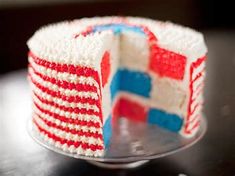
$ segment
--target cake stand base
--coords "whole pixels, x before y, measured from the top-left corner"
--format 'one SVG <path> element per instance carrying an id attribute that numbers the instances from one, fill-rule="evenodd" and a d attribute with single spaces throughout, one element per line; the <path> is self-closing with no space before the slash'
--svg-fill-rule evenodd
<path id="1" fill-rule="evenodd" d="M 32 138 L 41 145 L 48 149 L 61 154 L 71 157 L 85 160 L 90 163 L 99 167 L 113 169 L 128 169 L 135 168 L 141 166 L 145 164 L 152 159 L 164 157 L 173 154 L 182 150 L 190 147 L 199 141 L 203 137 L 205 133 L 207 128 L 207 124 L 206 119 L 202 115 L 201 121 L 201 125 L 198 131 L 194 137 L 190 138 L 185 138 L 180 135 L 158 127 L 155 125 L 151 125 L 144 123 L 129 120 L 125 118 L 120 118 L 113 128 L 112 135 L 109 146 L 106 149 L 102 157 L 96 157 L 80 155 L 75 153 L 70 153 L 62 150 L 50 144 L 43 139 L 34 129 L 31 120 L 29 120 L 28 127 L 28 131 Z"/>
<path id="2" fill-rule="evenodd" d="M 108 169 L 133 169 L 144 165 L 150 161 L 151 160 L 146 160 L 133 162 L 125 163 L 113 163 L 105 162 L 91 161 L 87 160 L 87 162 L 98 167 Z"/>

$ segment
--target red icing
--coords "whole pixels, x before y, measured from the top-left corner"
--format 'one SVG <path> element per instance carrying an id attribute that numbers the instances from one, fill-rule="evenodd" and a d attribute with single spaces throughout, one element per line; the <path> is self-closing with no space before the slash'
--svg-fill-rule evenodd
<path id="1" fill-rule="evenodd" d="M 150 62 L 149 66 L 152 71 L 160 75 L 160 76 L 164 76 L 179 80 L 182 80 L 184 76 L 185 70 L 186 61 L 186 57 L 182 55 L 178 54 L 175 53 L 159 47 L 156 44 L 151 46 L 150 61 Z"/>
<path id="2" fill-rule="evenodd" d="M 189 124 L 185 125 L 187 126 L 187 129 L 185 131 L 186 134 L 191 134 L 193 130 L 196 130 L 194 129 L 199 128 L 200 122 L 200 115 L 198 118 L 199 120 L 193 125 L 194 126 L 189 129 L 188 126 L 189 128 Z"/>
<path id="3" fill-rule="evenodd" d="M 88 26 L 86 29 L 86 30 L 83 31 L 78 34 L 77 34 L 73 37 L 76 38 L 80 36 L 80 35 L 85 36 L 86 36 L 91 33 L 93 29 L 92 26 Z"/>
<path id="4" fill-rule="evenodd" d="M 134 120 L 141 121 L 146 121 L 147 119 L 147 108 L 140 104 L 132 100 L 126 99 L 128 98 L 121 97 L 115 105 L 113 109 L 113 118 L 116 119 L 121 116 Z"/>
<path id="5" fill-rule="evenodd" d="M 201 84 L 194 92 L 194 93 L 196 96 L 194 97 L 198 97 L 202 92 L 204 88 L 204 84 Z M 191 100 L 194 101 L 194 99 Z"/>
<path id="6" fill-rule="evenodd" d="M 65 89 L 81 91 L 87 92 L 87 91 L 91 92 L 95 92 L 99 91 L 96 89 L 98 88 L 93 85 L 84 84 L 76 83 L 72 83 L 67 81 L 61 80 L 55 78 L 49 77 L 40 73 L 35 70 L 36 69 L 31 66 L 33 65 L 29 65 L 29 68 L 32 68 L 34 74 L 35 74 L 41 78 L 43 80 L 49 82 Z"/>
<path id="7" fill-rule="evenodd" d="M 191 115 L 195 112 L 197 108 L 201 107 L 202 103 L 197 103 L 193 109 L 191 110 L 190 115 Z"/>
<path id="8" fill-rule="evenodd" d="M 75 65 L 63 64 L 52 62 L 47 61 L 36 56 L 30 51 L 28 55 L 33 58 L 33 62 L 34 60 L 35 64 L 37 64 L 46 68 L 48 68 L 54 70 L 58 72 L 65 73 L 76 74 L 76 76 L 79 76 L 92 77 L 96 80 L 99 85 L 100 85 L 100 82 L 98 72 L 91 68 L 82 66 Z"/>
<path id="9" fill-rule="evenodd" d="M 66 117 L 67 116 L 62 116 L 56 113 L 54 113 L 48 110 L 41 108 L 35 101 L 34 103 L 35 107 L 40 111 L 45 114 L 51 116 L 51 117 L 59 120 L 63 122 L 77 125 L 86 126 L 98 128 L 100 128 L 100 124 L 97 122 L 87 121 L 75 119 Z M 84 112 L 83 114 L 85 114 Z M 88 112 L 87 114 L 89 114 Z M 90 115 L 92 115 L 91 113 Z"/>
<path id="10" fill-rule="evenodd" d="M 111 66 L 110 65 L 110 53 L 107 51 L 106 51 L 103 56 L 101 63 L 101 69 L 102 83 L 102 87 L 104 87 L 108 81 L 108 80 L 110 73 Z"/>
<path id="11" fill-rule="evenodd" d="M 34 95 L 38 98 L 38 100 L 45 104 L 52 106 L 61 110 L 66 111 L 72 113 L 72 112 L 76 113 L 87 114 L 91 115 L 95 115 L 99 116 L 101 114 L 98 112 L 93 111 L 95 110 L 89 109 L 89 110 L 85 108 L 71 107 L 63 106 L 58 104 L 53 101 L 48 101 L 48 100 L 38 96 L 34 91 Z"/>
<path id="12" fill-rule="evenodd" d="M 41 117 L 40 116 L 39 114 L 35 113 L 39 119 L 40 118 L 47 126 L 55 128 L 63 131 L 69 133 L 81 136 L 92 137 L 102 139 L 102 134 L 100 134 L 96 132 L 95 133 L 90 131 L 86 132 L 88 131 L 79 130 L 75 129 L 71 129 L 68 127 L 64 127 L 60 125 L 57 125 L 56 123 L 49 121 L 48 120 Z"/>
<path id="13" fill-rule="evenodd" d="M 95 79 L 99 86 L 99 91 L 101 94 L 100 81 L 98 72 L 91 68 L 82 66 L 75 65 L 63 64 L 52 62 L 50 62 L 38 57 L 35 55 L 30 51 L 28 54 L 32 58 L 34 63 L 41 66 L 54 70 L 57 72 L 65 73 L 74 74 L 77 76 L 91 77 Z M 78 96 L 66 96 L 58 92 L 53 91 L 42 86 L 38 83 L 32 80 L 33 83 L 40 89 L 44 92 L 45 92 L 54 97 L 60 98 L 65 101 L 72 102 L 90 103 L 92 104 L 93 103 L 97 105 L 100 111 L 99 115 L 101 122 L 103 122 L 102 115 L 101 106 L 101 98 L 100 96 L 99 100 L 94 100 L 90 98 L 82 98 Z M 54 79 L 48 77 L 44 77 L 44 79 L 49 79 L 46 81 L 50 81 L 53 83 L 57 84 L 57 83 L 64 88 L 73 89 L 75 86 L 75 90 L 85 90 L 91 92 L 95 90 L 93 86 L 83 86 L 79 84 L 69 84 L 69 83 L 65 81 L 53 80 Z"/>
<path id="14" fill-rule="evenodd" d="M 192 82 L 195 82 L 205 74 L 205 70 L 201 71 L 203 72 L 198 73 L 194 79 L 193 78 Z"/>
<path id="15" fill-rule="evenodd" d="M 156 43 L 157 39 L 153 32 L 150 31 L 148 27 L 144 26 L 140 26 L 144 32 L 148 37 L 148 41 L 151 47 L 151 44 Z"/>
<path id="16" fill-rule="evenodd" d="M 190 95 L 188 107 L 188 114 L 185 123 L 186 124 L 184 128 L 184 133 L 188 134 L 192 133 L 192 132 L 195 128 L 199 127 L 200 124 L 200 120 L 197 124 L 195 124 L 193 128 L 189 129 L 188 130 L 189 125 L 192 120 L 191 117 L 193 110 L 191 108 L 191 104 L 196 100 L 192 98 L 194 93 L 196 92 L 197 97 L 202 90 L 204 85 L 202 82 L 198 87 L 197 87 L 195 91 L 193 91 L 193 85 L 194 81 L 200 77 L 204 71 L 203 69 L 199 74 L 198 72 L 198 74 L 194 80 L 192 78 L 194 70 L 198 67 L 206 60 L 206 56 L 203 56 L 195 61 L 195 62 L 191 64 L 190 69 L 190 82 L 189 89 Z M 197 117 L 200 118 L 200 116 Z M 201 102 L 200 104 L 202 104 Z"/>
<path id="17" fill-rule="evenodd" d="M 74 102 L 75 103 L 88 103 L 92 105 L 97 105 L 99 109 L 100 105 L 100 101 L 98 100 L 93 99 L 88 97 L 72 96 L 67 96 L 63 94 L 59 91 L 54 91 L 48 88 L 43 86 L 40 83 L 36 82 L 29 74 L 29 78 L 30 78 L 32 83 L 39 89 L 43 92 L 47 94 L 52 96 L 53 97 L 59 98 L 70 103 Z"/>
<path id="18" fill-rule="evenodd" d="M 93 144 L 83 143 L 79 141 L 68 140 L 57 136 L 57 135 L 51 133 L 44 129 L 33 119 L 34 124 L 35 124 L 40 132 L 43 133 L 49 137 L 47 138 L 50 138 L 61 143 L 62 144 L 66 144 L 70 147 L 72 145 L 74 145 L 77 149 L 80 145 L 83 149 L 91 149 L 92 151 L 101 150 L 103 149 L 103 146 L 99 145 L 96 144 L 96 145 Z"/>

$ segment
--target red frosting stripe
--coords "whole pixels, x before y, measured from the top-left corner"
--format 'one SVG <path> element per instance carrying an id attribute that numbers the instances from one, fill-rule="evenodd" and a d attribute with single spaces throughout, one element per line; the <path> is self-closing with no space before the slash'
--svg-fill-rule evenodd
<path id="1" fill-rule="evenodd" d="M 87 149 L 91 149 L 92 151 L 101 150 L 103 149 L 103 146 L 99 145 L 95 144 L 97 145 L 85 143 L 78 141 L 69 140 L 59 137 L 56 135 L 51 133 L 44 129 L 37 123 L 35 119 L 33 119 L 34 124 L 35 124 L 39 131 L 43 133 L 49 137 L 47 138 L 50 138 L 61 143 L 63 146 L 63 144 L 67 144 L 69 147 L 73 145 L 76 149 L 77 148 L 81 146 L 81 147 L 86 150 Z"/>
<path id="2" fill-rule="evenodd" d="M 148 27 L 144 26 L 140 26 L 142 30 L 143 30 L 146 35 L 147 37 L 148 35 L 148 40 L 150 45 L 154 43 L 156 43 L 157 39 L 157 38 L 154 34 L 154 33 L 150 31 Z"/>
<path id="3" fill-rule="evenodd" d="M 199 120 L 194 124 L 192 128 L 188 129 L 188 124 L 187 126 L 186 124 L 187 128 L 185 131 L 186 134 L 191 134 L 193 130 L 196 130 L 194 129 L 199 128 L 200 124 L 200 117 Z"/>
<path id="4" fill-rule="evenodd" d="M 51 117 L 55 119 L 57 119 L 63 122 L 77 125 L 92 127 L 99 128 L 101 127 L 99 122 L 87 121 L 75 119 L 66 117 L 67 116 L 62 116 L 58 114 L 42 108 L 35 102 L 33 102 L 35 106 L 40 112 L 50 116 Z M 80 110 L 80 111 L 76 112 L 79 114 L 83 114 L 94 115 L 94 114 L 88 111 L 89 112 L 84 112 Z"/>
<path id="5" fill-rule="evenodd" d="M 178 54 L 175 53 L 159 47 L 155 44 L 151 46 L 150 55 L 150 62 L 149 66 L 151 70 L 161 76 L 164 76 L 179 80 L 182 80 L 184 77 L 186 61 L 186 57 L 182 55 Z"/>
<path id="6" fill-rule="evenodd" d="M 89 103 L 91 105 L 96 105 L 99 109 L 100 105 L 100 101 L 98 100 L 93 99 L 88 97 L 72 96 L 68 96 L 64 95 L 59 91 L 55 91 L 51 90 L 48 88 L 43 86 L 39 83 L 34 80 L 30 74 L 29 77 L 30 78 L 32 83 L 39 89 L 43 92 L 47 94 L 52 96 L 53 97 L 59 98 L 70 103 L 74 102 L 75 103 Z"/>
<path id="7" fill-rule="evenodd" d="M 197 103 L 190 113 L 191 116 L 196 110 L 196 109 L 201 107 L 203 103 Z"/>
<path id="8" fill-rule="evenodd" d="M 31 66 L 33 65 L 29 65 L 29 69 L 30 68 L 32 69 L 34 74 L 35 74 L 45 81 L 48 82 L 49 82 L 58 86 L 65 89 L 81 91 L 90 92 L 98 92 L 97 87 L 93 86 L 95 85 L 90 85 L 78 83 L 72 83 L 67 81 L 61 80 L 55 78 L 49 77 L 40 73 L 36 71 L 34 67 Z"/>
<path id="9" fill-rule="evenodd" d="M 192 66 L 194 69 L 200 66 L 202 62 L 204 62 L 205 61 L 207 57 L 205 56 L 202 57 L 198 59 L 197 60 L 196 62 L 192 63 Z"/>
<path id="10" fill-rule="evenodd" d="M 199 73 L 198 73 L 194 79 L 193 78 L 192 82 L 195 82 L 200 78 L 205 75 L 205 69 L 204 69 Z"/>
<path id="11" fill-rule="evenodd" d="M 110 53 L 107 51 L 106 51 L 103 56 L 101 63 L 101 67 L 102 83 L 102 87 L 104 87 L 108 81 L 108 80 L 110 73 L 111 66 L 110 63 Z"/>
<path id="12" fill-rule="evenodd" d="M 203 88 L 204 84 L 202 83 L 198 85 L 195 91 L 193 91 L 193 85 L 197 79 L 203 75 L 204 69 L 193 79 L 192 77 L 195 70 L 196 69 L 206 60 L 206 56 L 202 56 L 204 57 L 199 58 L 194 62 L 191 64 L 190 69 L 190 82 L 189 87 L 190 95 L 188 107 L 188 113 L 187 117 L 185 121 L 184 133 L 189 134 L 191 134 L 194 129 L 200 126 L 200 120 L 195 124 L 193 128 L 189 129 L 188 128 L 189 125 L 192 120 L 191 118 L 194 111 L 194 109 L 191 109 L 191 107 L 192 103 L 197 99 L 193 99 L 193 94 L 194 96 L 195 92 L 198 97 L 200 93 L 202 93 Z M 201 101 L 200 105 L 198 105 L 199 107 L 202 103 Z M 197 117 L 200 118 L 200 116 Z"/>
<path id="13" fill-rule="evenodd" d="M 82 66 L 75 65 L 69 64 L 63 64 L 52 62 L 50 62 L 38 57 L 31 52 L 28 53 L 29 57 L 32 57 L 35 63 L 46 68 L 49 68 L 58 72 L 64 73 L 64 72 L 72 74 L 76 74 L 78 76 L 93 77 L 97 82 L 100 86 L 100 82 L 98 72 L 91 68 Z"/>
<path id="14" fill-rule="evenodd" d="M 99 116 L 100 114 L 99 112 L 95 112 L 95 111 L 91 109 L 87 110 L 86 108 L 70 107 L 63 106 L 58 104 L 53 101 L 50 101 L 46 99 L 40 97 L 34 92 L 33 92 L 34 94 L 40 102 L 46 105 L 49 105 L 64 111 L 72 113 L 79 113 L 84 114 L 95 115 Z"/>
<path id="15" fill-rule="evenodd" d="M 90 132 L 92 131 L 86 132 L 82 130 L 71 129 L 68 127 L 64 127 L 60 125 L 57 125 L 57 124 L 47 120 L 47 119 L 42 118 L 39 114 L 35 113 L 39 119 L 41 119 L 47 126 L 55 128 L 63 131 L 69 133 L 74 134 L 80 136 L 92 137 L 96 138 L 103 139 L 102 136 L 103 135 L 96 132 Z"/>

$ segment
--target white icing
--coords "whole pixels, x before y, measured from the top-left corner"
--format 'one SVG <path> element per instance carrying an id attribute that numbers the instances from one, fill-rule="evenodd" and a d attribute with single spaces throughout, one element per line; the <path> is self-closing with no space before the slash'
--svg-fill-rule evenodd
<path id="1" fill-rule="evenodd" d="M 196 79 L 195 78 L 197 75 L 205 70 L 205 62 L 201 63 L 203 64 L 199 64 L 201 65 L 199 66 L 195 69 L 193 71 L 192 75 L 192 79 Z M 205 72 L 204 71 L 204 73 L 205 73 Z"/>
<path id="2" fill-rule="evenodd" d="M 196 124 L 197 126 L 197 124 L 200 120 L 199 116 L 198 118 L 189 123 L 188 122 L 187 130 L 191 131 L 195 126 Z"/>
<path id="3" fill-rule="evenodd" d="M 92 144 L 103 145 L 103 141 L 99 138 L 90 137 L 82 136 L 77 135 L 79 134 L 74 134 L 67 132 L 61 130 L 53 127 L 48 126 L 47 124 L 35 115 L 34 118 L 34 119 L 41 128 L 47 131 L 52 134 L 56 134 L 56 136 L 57 136 L 64 139 L 75 141 L 80 141 L 84 143 Z"/>
<path id="4" fill-rule="evenodd" d="M 61 106 L 70 107 L 76 108 L 75 107 L 82 109 L 80 108 L 84 108 L 88 110 L 94 110 L 95 112 L 99 112 L 99 108 L 95 105 L 92 105 L 88 103 L 79 103 L 79 102 L 77 103 L 65 101 L 60 98 L 57 98 L 50 95 L 44 92 L 43 92 L 39 89 L 33 84 L 31 84 L 31 86 L 34 92 L 41 97 L 49 101 L 52 101 L 56 103 Z M 46 107 L 50 107 L 50 106 L 45 104 Z M 41 101 L 38 103 L 42 103 Z M 35 100 L 39 101 L 38 99 Z M 51 107 L 51 108 L 55 108 L 53 107 Z"/>
<path id="5" fill-rule="evenodd" d="M 197 97 L 203 94 L 203 92 L 202 92 L 204 87 L 202 83 L 197 89 L 198 90 L 193 91 L 192 100 L 196 99 Z"/>
<path id="6" fill-rule="evenodd" d="M 56 119 L 53 117 L 40 111 L 36 106 L 33 106 L 33 111 L 34 109 L 35 113 L 40 114 L 40 117 L 51 122 L 56 124 L 57 125 L 61 125 L 63 127 L 69 127 L 70 129 L 81 130 L 85 132 L 91 132 L 95 133 L 102 134 L 102 129 L 90 126 L 83 125 L 83 126 L 75 124 L 66 123 L 62 121 L 61 121 L 58 119 Z M 87 117 L 89 118 L 84 118 L 84 121 L 93 121 L 92 118 L 91 118 Z M 83 120 L 82 118 L 79 120 Z M 81 116 L 80 116 L 78 117 L 83 117 Z M 94 122 L 96 122 L 95 120 Z"/>
<path id="7" fill-rule="evenodd" d="M 71 89 L 65 89 L 56 85 L 57 84 L 52 84 L 51 82 L 45 81 L 35 74 L 33 73 L 32 69 L 29 68 L 29 72 L 31 77 L 32 77 L 32 79 L 39 83 L 43 86 L 51 90 L 58 92 L 64 92 L 62 93 L 66 96 L 76 96 L 88 98 L 91 98 L 95 100 L 98 100 L 98 94 L 94 92 L 90 92 L 78 91 L 75 89 L 69 90 Z"/>
<path id="8" fill-rule="evenodd" d="M 200 85 L 201 87 L 204 83 L 203 84 L 204 80 L 204 76 L 201 76 L 201 77 L 197 79 L 197 80 L 192 83 L 193 92 L 194 94 L 194 91 L 198 90 L 199 87 L 200 89 Z"/>
<path id="9" fill-rule="evenodd" d="M 193 113 L 190 118 L 190 121 L 187 122 L 188 124 L 193 123 L 201 118 L 200 111 L 202 107 L 198 107 L 197 110 L 197 112 Z"/>
<path id="10" fill-rule="evenodd" d="M 38 106 L 39 106 L 45 110 L 47 110 L 53 113 L 55 113 L 61 116 L 63 116 L 67 118 L 80 118 L 78 119 L 82 118 L 79 116 L 81 115 L 73 112 L 72 113 L 67 111 L 64 111 L 58 108 L 48 105 L 44 104 L 39 100 L 38 101 L 37 97 L 33 96 L 34 103 L 35 102 L 36 102 Z M 92 117 L 91 120 L 92 121 L 94 121 L 98 119 L 97 116 L 93 115 L 92 116 L 88 116 L 88 117 Z M 85 114 L 83 115 L 87 115 L 89 114 Z"/>
<path id="11" fill-rule="evenodd" d="M 34 63 L 32 58 L 30 57 L 29 56 L 29 61 L 30 63 L 36 71 L 45 76 L 46 76 L 60 80 L 61 80 L 73 83 L 78 83 L 82 84 L 93 85 L 98 88 L 99 88 L 99 85 L 92 77 L 78 76 L 76 74 L 72 74 L 64 72 L 65 73 L 59 72 L 58 72 L 49 68 L 44 67 L 36 64 Z"/>
<path id="12" fill-rule="evenodd" d="M 199 114 L 200 114 L 202 108 L 202 104 L 198 105 L 192 114 L 191 113 L 190 120 L 194 119 L 194 117 L 198 115 Z M 189 122 L 190 122 L 190 121 L 189 120 Z"/>
<path id="13" fill-rule="evenodd" d="M 201 95 L 199 95 L 192 103 L 190 106 L 191 108 L 191 110 L 193 110 L 197 104 L 202 104 L 203 102 L 203 96 Z"/>
<path id="14" fill-rule="evenodd" d="M 100 150 L 92 151 L 89 149 L 84 149 L 80 146 L 77 148 L 75 148 L 72 144 L 69 148 L 67 144 L 63 144 L 63 146 L 60 142 L 53 140 L 54 139 L 48 137 L 45 133 L 39 131 L 38 127 L 36 125 L 32 125 L 34 126 L 34 130 L 40 135 L 40 138 L 44 140 L 44 141 L 49 143 L 49 140 L 51 140 L 53 145 L 54 142 L 54 146 L 63 150 L 71 153 L 75 153 L 79 155 L 93 156 L 97 157 L 99 156 L 103 156 L 104 152 L 104 150 Z M 71 148 L 73 149 L 70 149 Z"/>
<path id="15" fill-rule="evenodd" d="M 180 133 L 183 137 L 190 138 L 194 136 L 196 136 L 194 135 L 198 132 L 200 125 L 194 128 L 195 129 L 190 129 L 190 133 L 186 133 L 184 128 L 181 129 Z"/>
<path id="16" fill-rule="evenodd" d="M 162 22 L 154 20 L 141 18 L 135 18 L 131 17 L 127 19 L 131 23 L 148 26 L 147 27 L 154 33 L 158 40 L 158 45 L 161 47 L 183 55 L 186 56 L 189 62 L 192 62 L 198 58 L 202 56 L 204 56 L 207 51 L 207 49 L 205 45 L 203 35 L 200 33 L 192 29 L 168 22 Z"/>
<path id="17" fill-rule="evenodd" d="M 111 31 L 107 31 L 99 33 L 91 34 L 85 37 L 81 35 L 76 38 L 73 36 L 86 29 L 86 26 L 122 21 L 124 18 L 101 17 L 96 18 L 87 18 L 75 21 L 71 23 L 65 22 L 52 25 L 42 28 L 34 34 L 34 35 L 28 42 L 29 48 L 37 55 L 52 61 L 67 63 L 79 64 L 89 66 L 96 68 L 102 56 L 104 44 L 110 41 L 112 35 Z M 124 21 L 137 25 L 145 25 L 155 34 L 158 40 L 158 45 L 164 48 L 186 56 L 190 63 L 191 62 L 204 55 L 207 51 L 202 34 L 191 29 L 167 22 L 164 23 L 159 21 L 141 18 L 126 17 Z"/>

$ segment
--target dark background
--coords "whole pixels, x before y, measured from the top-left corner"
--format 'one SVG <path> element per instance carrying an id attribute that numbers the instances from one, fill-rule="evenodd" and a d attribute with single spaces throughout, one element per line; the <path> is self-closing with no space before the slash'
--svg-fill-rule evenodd
<path id="1" fill-rule="evenodd" d="M 201 31 L 213 29 L 231 29 L 235 27 L 235 21 L 233 17 L 234 12 L 233 8 L 232 1 L 218 1 L 218 2 L 211 0 L 158 0 L 154 1 L 142 0 L 138 1 L 130 0 L 110 1 L 112 0 L 94 0 L 84 1 L 86 0 L 70 1 L 50 0 L 46 1 L 20 0 L 0 0 L 0 57 L 1 61 L 0 68 L 0 74 L 10 71 L 26 67 L 27 63 L 27 49 L 26 42 L 40 26 L 50 23 L 59 21 L 85 17 L 112 15 L 125 15 L 149 17 L 154 19 L 167 20 L 191 27 Z"/>
<path id="2" fill-rule="evenodd" d="M 86 176 L 126 176 L 146 176 L 150 175 L 173 176 L 235 176 L 235 79 L 235 14 L 234 6 L 232 1 L 194 0 L 162 0 L 150 1 L 146 0 L 138 1 L 132 1 L 91 0 L 87 1 L 83 0 L 76 1 L 72 0 L 0 0 L 0 117 L 0 176 L 73 176 L 77 175 Z M 144 167 L 132 170 L 106 170 L 98 168 L 89 164 L 84 161 L 71 158 L 51 152 L 36 144 L 28 135 L 26 129 L 27 120 L 31 117 L 30 93 L 28 84 L 26 78 L 27 73 L 26 69 L 19 71 L 17 70 L 27 67 L 27 49 L 26 42 L 40 26 L 57 21 L 93 16 L 100 16 L 107 15 L 127 15 L 148 17 L 161 20 L 167 20 L 191 27 L 200 31 L 204 34 L 208 48 L 207 73 L 205 88 L 205 98 L 204 113 L 208 123 L 208 131 L 202 140 L 188 149 L 166 157 L 154 160 Z"/>

